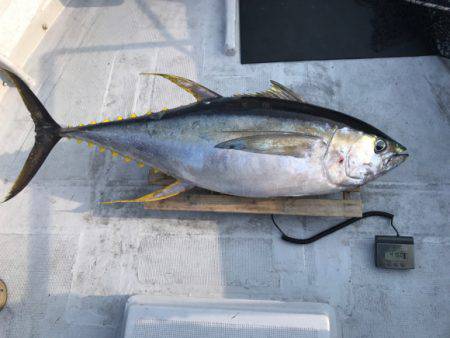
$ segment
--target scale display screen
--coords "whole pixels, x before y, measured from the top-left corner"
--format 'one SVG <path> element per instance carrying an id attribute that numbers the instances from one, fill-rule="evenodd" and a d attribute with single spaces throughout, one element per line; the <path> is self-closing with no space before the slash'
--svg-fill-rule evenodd
<path id="1" fill-rule="evenodd" d="M 388 269 L 414 269 L 414 241 L 412 237 L 398 236 L 375 236 L 375 262 L 377 267 Z"/>
<path id="2" fill-rule="evenodd" d="M 398 251 L 393 250 L 395 251 L 389 251 L 385 252 L 385 260 L 394 261 L 406 261 L 408 258 L 408 252 Z"/>

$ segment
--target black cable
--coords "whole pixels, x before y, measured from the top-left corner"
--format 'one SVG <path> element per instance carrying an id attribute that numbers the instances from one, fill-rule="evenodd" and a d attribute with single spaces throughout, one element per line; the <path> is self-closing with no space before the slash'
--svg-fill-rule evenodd
<path id="1" fill-rule="evenodd" d="M 394 215 L 393 214 L 381 211 L 370 211 L 362 213 L 362 217 L 357 217 L 351 218 L 338 224 L 323 231 L 318 233 L 312 237 L 301 239 L 303 238 L 296 238 L 288 236 L 280 227 L 276 222 L 272 213 L 271 218 L 276 228 L 280 231 L 282 239 L 288 242 L 296 244 L 308 244 L 312 243 L 345 227 L 351 224 L 364 218 L 377 216 L 390 219 L 390 223 L 391 227 L 395 230 L 397 237 L 400 236 L 398 231 L 394 225 L 393 222 Z"/>

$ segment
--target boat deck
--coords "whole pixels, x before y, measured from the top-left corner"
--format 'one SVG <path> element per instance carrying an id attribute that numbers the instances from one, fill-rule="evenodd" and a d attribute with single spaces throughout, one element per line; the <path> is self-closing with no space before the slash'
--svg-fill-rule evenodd
<path id="1" fill-rule="evenodd" d="M 361 189 L 366 211 L 376 209 L 393 212 L 400 234 L 414 236 L 416 245 L 416 270 L 392 271 L 375 269 L 373 256 L 374 236 L 392 232 L 385 220 L 370 218 L 309 246 L 297 246 L 283 242 L 268 215 L 251 215 L 150 211 L 138 205 L 101 205 L 99 201 L 138 196 L 148 192 L 147 169 L 66 139 L 57 145 L 31 184 L 18 197 L 0 206 L 0 276 L 9 286 L 9 304 L 0 314 L 0 337 L 111 337 L 118 329 L 126 299 L 133 294 L 227 298 L 269 299 L 328 303 L 336 309 L 344 337 L 450 337 L 450 141 L 450 61 L 436 57 L 358 60 L 240 65 L 239 56 L 227 56 L 224 52 L 225 9 L 222 1 L 140 0 L 68 1 L 66 7 L 26 65 L 25 70 L 35 81 L 34 89 L 55 119 L 62 124 L 73 125 L 176 106 L 193 100 L 170 82 L 139 74 L 143 72 L 164 72 L 191 78 L 224 95 L 264 90 L 272 79 L 290 87 L 310 102 L 350 114 L 374 125 L 407 146 L 411 157 L 400 167 Z M 5 194 L 26 159 L 33 142 L 33 124 L 16 91 L 11 88 L 0 103 L 2 118 L 0 126 L 0 193 Z M 335 223 L 339 219 L 279 216 L 277 220 L 293 235 L 306 236 Z"/>

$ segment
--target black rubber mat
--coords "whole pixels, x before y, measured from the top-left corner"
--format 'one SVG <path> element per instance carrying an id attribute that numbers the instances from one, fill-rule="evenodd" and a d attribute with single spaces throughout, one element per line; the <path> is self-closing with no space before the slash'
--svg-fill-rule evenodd
<path id="1" fill-rule="evenodd" d="M 422 8 L 407 2 L 395 0 L 322 0 L 241 0 L 240 6 L 241 63 L 342 59 L 413 56 L 437 54 L 436 48 L 423 28 L 425 19 L 421 17 L 423 12 Z"/>

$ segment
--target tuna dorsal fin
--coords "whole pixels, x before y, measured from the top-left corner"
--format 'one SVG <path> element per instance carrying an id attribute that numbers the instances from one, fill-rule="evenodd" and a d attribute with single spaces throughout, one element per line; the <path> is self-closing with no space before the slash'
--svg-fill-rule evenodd
<path id="1" fill-rule="evenodd" d="M 321 137 L 312 135 L 295 132 L 271 132 L 273 133 L 259 134 L 232 139 L 221 143 L 214 147 L 218 148 L 244 151 L 248 152 L 266 154 L 299 157 L 306 157 L 319 147 L 325 148 L 327 144 Z"/>
<path id="2" fill-rule="evenodd" d="M 201 101 L 206 99 L 219 98 L 222 96 L 209 89 L 191 80 L 181 77 L 173 75 L 168 74 L 156 73 L 140 73 L 143 75 L 153 75 L 162 77 L 172 82 L 180 87 L 195 97 L 197 101 Z"/>
<path id="3" fill-rule="evenodd" d="M 244 94 L 240 96 L 251 96 L 262 97 L 277 98 L 286 100 L 291 101 L 305 102 L 303 98 L 298 95 L 291 90 L 286 87 L 275 81 L 271 80 L 271 84 L 270 88 L 265 91 L 252 94 Z"/>

